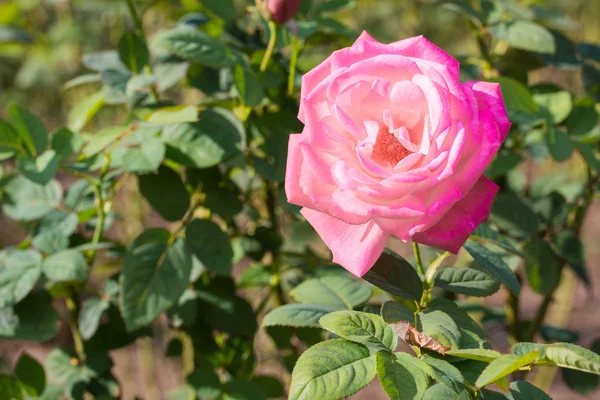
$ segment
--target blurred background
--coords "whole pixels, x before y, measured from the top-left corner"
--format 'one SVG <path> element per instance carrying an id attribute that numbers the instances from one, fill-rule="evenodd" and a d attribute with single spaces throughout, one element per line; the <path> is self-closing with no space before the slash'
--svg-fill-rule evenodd
<path id="1" fill-rule="evenodd" d="M 26 107 L 44 121 L 49 131 L 66 124 L 72 111 L 80 101 L 98 89 L 92 85 L 76 86 L 66 83 L 87 71 L 81 57 L 87 53 L 116 48 L 123 32 L 134 28 L 124 0 L 0 0 L 0 116 L 5 116 L 8 105 L 15 103 Z M 355 6 L 334 16 L 356 31 L 368 30 L 379 41 L 388 42 L 422 34 L 456 57 L 466 58 L 478 52 L 477 44 L 466 17 L 447 8 L 439 7 L 429 1 L 413 0 L 357 0 Z M 159 321 L 153 325 L 154 337 L 141 339 L 126 348 L 113 352 L 114 373 L 123 385 L 123 400 L 137 397 L 150 400 L 166 398 L 168 390 L 181 384 L 186 368 L 185 361 L 174 361 L 165 355 L 168 332 L 166 321 Z M 565 281 L 549 315 L 554 325 L 568 327 L 580 335 L 579 343 L 588 347 L 597 336 L 600 325 L 600 302 L 596 295 L 600 286 L 600 202 L 595 201 L 583 228 L 582 238 L 586 249 L 592 289 L 588 290 L 574 278 Z M 600 45 L 600 0 L 529 0 L 527 4 L 539 4 L 556 11 L 556 22 L 563 33 L 572 39 Z M 144 11 L 144 26 L 149 36 L 171 26 L 184 14 L 202 9 L 201 0 L 147 0 L 137 2 L 137 6 Z M 123 218 L 113 233 L 125 239 L 133 237 L 156 222 L 133 184 L 119 199 L 116 207 Z M 570 180 L 580 178 L 584 170 L 578 158 L 558 165 L 547 158 L 545 162 L 525 165 L 520 172 L 527 180 L 534 176 L 554 180 L 553 185 L 568 187 Z M 9 368 L 24 349 L 40 360 L 52 348 L 71 339 L 64 326 L 63 332 L 50 342 L 40 344 L 0 341 L 0 369 Z M 551 82 L 576 94 L 584 94 L 579 72 L 548 67 L 529 74 L 529 83 Z M 306 71 L 324 59 L 334 49 L 329 43 L 314 43 L 300 58 L 298 67 Z M 89 126 L 90 130 L 117 123 L 125 117 L 120 107 L 102 107 Z M 0 247 L 20 242 L 24 234 L 0 215 Z M 600 391 L 586 397 L 572 392 L 557 377 L 549 394 L 555 399 L 600 399 Z M 199 94 L 192 87 L 175 89 L 172 95 L 184 103 L 193 104 Z M 527 291 L 522 312 L 525 318 L 532 315 L 541 298 Z M 354 396 L 365 399 L 384 398 L 375 387 Z M 501 306 L 503 294 L 499 294 L 489 300 Z M 267 358 L 274 349 L 260 349 L 263 356 Z M 238 0 L 241 11 L 247 2 Z M 494 344 L 495 333 L 492 329 L 489 333 Z"/>

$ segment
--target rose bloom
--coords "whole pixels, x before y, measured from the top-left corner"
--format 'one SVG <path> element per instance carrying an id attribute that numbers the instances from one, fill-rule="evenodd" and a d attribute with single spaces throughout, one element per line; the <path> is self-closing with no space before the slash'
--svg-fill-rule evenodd
<path id="1" fill-rule="evenodd" d="M 404 242 L 413 241 L 457 253 L 478 224 L 486 220 L 498 187 L 482 174 L 497 152 L 510 127 L 499 85 L 487 82 L 459 83 L 459 63 L 445 52 L 421 36 L 386 44 L 380 43 L 364 32 L 351 47 L 337 51 L 303 77 L 299 118 L 305 126 L 301 134 L 290 135 L 285 187 L 289 202 L 302 206 L 301 213 L 315 229 L 333 253 L 333 260 L 357 276 L 362 276 L 375 264 L 391 234 Z"/>

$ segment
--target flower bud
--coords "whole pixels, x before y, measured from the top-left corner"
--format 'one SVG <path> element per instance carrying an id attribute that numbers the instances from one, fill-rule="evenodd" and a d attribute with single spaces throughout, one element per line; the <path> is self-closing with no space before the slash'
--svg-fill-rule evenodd
<path id="1" fill-rule="evenodd" d="M 271 15 L 271 20 L 279 24 L 284 24 L 294 16 L 297 12 L 301 4 L 301 0 L 267 0 L 267 8 Z"/>

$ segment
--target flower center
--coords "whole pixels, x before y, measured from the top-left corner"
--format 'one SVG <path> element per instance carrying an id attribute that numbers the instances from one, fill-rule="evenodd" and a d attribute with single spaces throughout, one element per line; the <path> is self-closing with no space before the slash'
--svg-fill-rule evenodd
<path id="1" fill-rule="evenodd" d="M 399 162 L 411 153 L 409 150 L 404 147 L 392 133 L 385 129 L 381 129 L 378 133 L 372 154 L 372 159 L 379 164 L 383 166 L 389 166 L 393 167 Z"/>

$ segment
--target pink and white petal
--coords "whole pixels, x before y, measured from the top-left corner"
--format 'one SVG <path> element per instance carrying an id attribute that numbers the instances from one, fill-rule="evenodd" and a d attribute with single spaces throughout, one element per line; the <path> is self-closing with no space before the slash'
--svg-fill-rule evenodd
<path id="1" fill-rule="evenodd" d="M 304 207 L 314 207 L 312 202 L 299 185 L 302 170 L 303 158 L 301 148 L 301 144 L 304 138 L 302 134 L 293 134 L 289 136 L 288 151 L 288 155 L 286 169 L 285 190 L 288 202 Z"/>
<path id="2" fill-rule="evenodd" d="M 511 124 L 508 118 L 505 105 L 503 99 L 500 84 L 492 82 L 487 82 L 482 81 L 478 82 L 469 82 L 464 84 L 464 86 L 471 88 L 475 94 L 480 108 L 490 110 L 494 116 L 498 125 L 502 140 L 505 138 L 510 128 Z"/>
<path id="3" fill-rule="evenodd" d="M 422 36 L 418 36 L 391 43 L 389 46 L 393 48 L 395 52 L 412 58 L 429 60 L 447 67 L 450 74 L 457 80 L 459 75 L 459 62 L 440 48 Z"/>
<path id="4" fill-rule="evenodd" d="M 330 75 L 332 71 L 330 57 L 320 64 L 302 76 L 301 95 L 300 99 L 304 99 L 308 97 L 310 92 L 314 89 Z M 305 121 L 304 110 L 304 102 L 301 100 L 298 115 L 298 119 L 304 122 Z"/>
<path id="5" fill-rule="evenodd" d="M 425 231 L 414 234 L 412 238 L 415 242 L 439 248 L 457 254 L 462 246 L 478 225 L 482 223 L 488 218 L 495 195 L 499 188 L 491 181 L 483 175 L 468 193 L 460 200 L 434 225 Z"/>
<path id="6" fill-rule="evenodd" d="M 371 221 L 361 225 L 351 225 L 320 212 L 307 208 L 302 208 L 301 213 L 313 227 L 333 253 L 333 261 L 339 264 L 350 272 L 358 277 L 362 277 L 375 263 L 383 251 L 389 235 L 383 232 L 375 222 Z"/>

